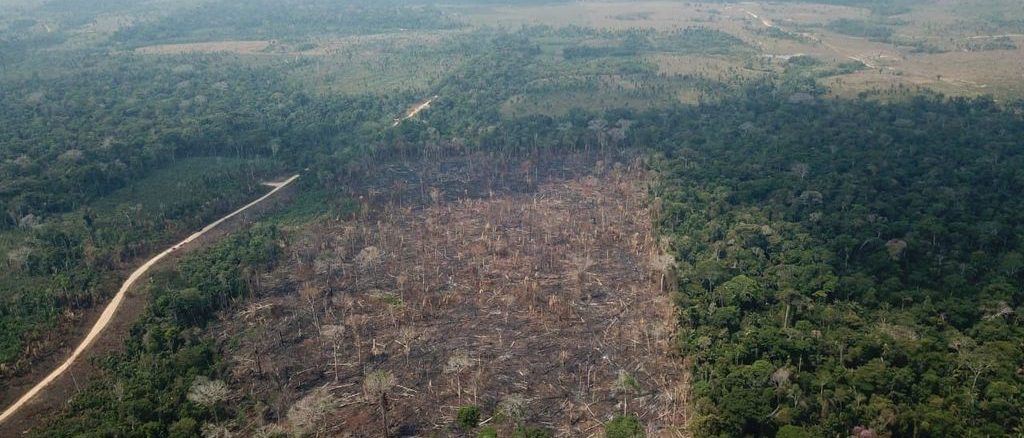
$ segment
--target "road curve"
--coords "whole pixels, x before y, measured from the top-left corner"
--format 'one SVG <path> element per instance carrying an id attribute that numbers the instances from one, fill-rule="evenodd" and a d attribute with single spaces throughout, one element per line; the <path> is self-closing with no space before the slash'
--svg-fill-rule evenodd
<path id="1" fill-rule="evenodd" d="M 300 175 L 294 175 L 285 181 L 268 185 L 275 187 L 268 193 L 233 212 L 210 224 L 145 262 L 131 274 L 105 308 L 100 316 L 86 336 L 65 361 L 0 414 L 0 423 L 9 418 L 30 400 L 66 371 L 75 361 L 91 344 L 106 327 L 116 313 L 128 290 L 154 265 L 177 249 L 195 240 L 227 220 L 264 201 L 297 179 Z"/>

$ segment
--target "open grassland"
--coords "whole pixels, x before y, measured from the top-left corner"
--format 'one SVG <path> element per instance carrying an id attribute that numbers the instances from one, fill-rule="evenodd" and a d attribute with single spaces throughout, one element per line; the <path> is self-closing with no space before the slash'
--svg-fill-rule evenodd
<path id="1" fill-rule="evenodd" d="M 532 24 L 559 26 L 574 25 L 610 30 L 645 29 L 671 30 L 697 26 L 721 30 L 739 38 L 768 58 L 778 60 L 797 55 L 811 56 L 833 67 L 853 61 L 863 63 L 866 68 L 857 72 L 819 78 L 838 95 L 855 95 L 864 91 L 927 88 L 948 94 L 969 96 L 991 94 L 997 97 L 1020 96 L 1024 75 L 1021 65 L 1024 31 L 1019 29 L 1024 10 L 1016 1 L 972 2 L 973 6 L 947 0 L 915 6 L 895 16 L 879 16 L 864 8 L 806 3 L 771 3 L 751 2 L 724 4 L 657 2 L 594 2 L 531 6 L 453 7 L 455 15 L 473 24 L 512 28 Z M 758 73 L 781 72 L 786 64 L 778 61 L 752 66 L 747 56 L 687 56 L 658 54 L 650 57 L 663 73 L 754 76 Z M 838 20 L 873 23 L 881 22 L 892 34 L 887 41 L 839 33 L 830 25 Z M 684 97 L 699 94 L 682 88 L 676 94 Z M 983 42 L 1000 37 L 1000 46 Z"/>
<path id="2" fill-rule="evenodd" d="M 998 97 L 1019 95 L 1021 88 L 1021 37 L 1007 36 L 1012 43 L 1005 48 L 977 49 L 980 45 L 965 45 L 966 41 L 1011 34 L 1016 31 L 992 19 L 994 11 L 1009 12 L 992 6 L 979 8 L 969 13 L 961 6 L 955 6 L 950 2 L 941 2 L 936 5 L 916 6 L 906 13 L 890 17 L 872 16 L 868 10 L 805 4 L 746 4 L 728 9 L 734 17 L 747 20 L 745 29 L 736 33 L 745 38 L 755 38 L 756 43 L 765 53 L 775 55 L 805 54 L 833 63 L 852 60 L 862 62 L 867 68 L 861 71 L 821 81 L 839 94 L 850 95 L 874 89 L 907 88 L 925 87 L 951 95 L 967 95 L 993 94 Z M 869 23 L 882 22 L 892 35 L 885 40 L 839 33 L 828 24 L 842 19 Z"/>
<path id="3" fill-rule="evenodd" d="M 1009 36 L 999 40 L 1006 48 L 968 51 L 964 41 L 983 41 L 990 36 L 1012 34 L 1013 4 L 980 5 L 971 15 L 950 2 L 939 2 L 933 9 L 913 8 L 896 16 L 878 17 L 869 9 L 809 3 L 745 3 L 725 4 L 643 1 L 639 2 L 595 2 L 524 6 L 445 6 L 445 14 L 478 29 L 396 31 L 383 34 L 305 38 L 286 41 L 218 41 L 148 46 L 135 50 L 143 54 L 177 54 L 231 52 L 263 60 L 292 71 L 290 78 L 318 92 L 349 94 L 404 91 L 426 93 L 474 57 L 473 50 L 453 50 L 481 46 L 467 41 L 481 37 L 479 26 L 494 26 L 515 30 L 527 25 L 545 24 L 556 29 L 530 37 L 542 53 L 537 60 L 556 75 L 532 83 L 530 88 L 502 103 L 502 115 L 563 114 L 573 108 L 601 109 L 617 104 L 637 109 L 709 98 L 706 82 L 731 82 L 769 77 L 786 72 L 788 58 L 809 55 L 823 65 L 814 79 L 837 95 L 851 96 L 870 91 L 895 92 L 923 87 L 951 95 L 1010 97 L 1024 92 L 1021 62 L 1024 57 L 1024 37 Z M 744 50 L 705 53 L 673 50 L 670 43 L 632 54 L 610 53 L 580 60 L 568 60 L 562 52 L 577 47 L 613 47 L 625 38 L 624 32 L 643 30 L 651 42 L 684 29 L 714 29 L 732 36 L 746 46 Z M 883 22 L 892 35 L 887 41 L 840 33 L 834 24 L 838 20 L 859 23 Z M 605 32 L 593 34 L 557 31 L 564 26 L 579 26 Z M 848 63 L 861 63 L 863 68 L 850 71 Z M 952 37 L 941 36 L 949 28 L 958 29 Z M 996 46 L 972 43 L 971 48 Z"/>
<path id="4" fill-rule="evenodd" d="M 473 24 L 517 28 L 523 25 L 539 25 L 562 26 L 571 25 L 616 30 L 639 28 L 651 28 L 659 30 L 670 30 L 706 24 L 713 20 L 716 12 L 723 5 L 658 1 L 641 1 L 639 2 L 579 2 L 531 6 L 451 7 L 456 16 Z"/>
<path id="5" fill-rule="evenodd" d="M 1022 87 L 1021 59 L 1024 42 L 1024 5 L 1010 0 L 939 0 L 883 13 L 862 8 L 799 2 L 768 3 L 764 2 L 718 3 L 652 1 L 577 2 L 518 6 L 447 5 L 439 7 L 453 24 L 433 29 L 392 29 L 379 34 L 333 35 L 324 34 L 294 35 L 282 40 L 261 39 L 216 39 L 215 34 L 188 43 L 143 45 L 133 52 L 146 55 L 184 55 L 215 52 L 293 60 L 294 78 L 319 92 L 354 94 L 403 90 L 426 91 L 469 59 L 465 51 L 449 50 L 462 38 L 473 37 L 473 28 L 494 27 L 515 30 L 531 25 L 576 26 L 611 31 L 646 29 L 667 32 L 696 27 L 720 30 L 738 38 L 770 60 L 805 54 L 833 66 L 852 61 L 864 63 L 866 70 L 818 79 L 839 95 L 854 95 L 866 91 L 924 87 L 953 95 L 993 94 L 998 98 L 1020 95 Z M 638 57 L 654 63 L 666 75 L 698 73 L 713 78 L 729 75 L 744 79 L 784 71 L 784 62 L 752 64 L 748 53 L 710 57 L 708 53 L 693 57 L 674 54 Z M 68 24 L 55 19 L 41 20 L 33 28 L 68 31 L 68 39 L 55 49 L 64 50 L 102 43 L 124 27 L 161 18 L 99 11 L 90 22 Z M 559 99 L 575 103 L 567 105 L 601 108 L 600 100 L 621 100 L 639 108 L 645 96 L 625 95 L 616 86 L 591 88 L 586 93 L 604 95 L 596 100 L 586 99 L 574 92 L 559 92 Z M 841 33 L 835 23 L 843 21 L 885 31 L 887 38 Z M 505 104 L 504 112 L 562 112 L 565 106 L 544 103 L 515 110 L 516 101 Z M 659 94 L 690 101 L 701 92 L 687 85 Z M 601 42 L 584 40 L 570 42 L 588 44 Z M 526 95 L 521 101 L 537 100 Z M 314 56 L 314 61 L 299 60 Z"/>
<path id="6" fill-rule="evenodd" d="M 271 45 L 271 41 L 218 41 L 216 42 L 188 43 L 155 45 L 142 47 L 135 49 L 135 52 L 141 54 L 159 54 L 163 55 L 170 54 L 209 53 L 215 53 L 226 52 L 246 54 L 265 52 Z"/>
<path id="7" fill-rule="evenodd" d="M 249 41 L 219 41 L 154 45 L 137 48 L 134 53 L 145 55 L 188 55 L 206 53 L 219 53 L 240 55 L 235 61 L 245 63 L 262 63 L 291 71 L 290 78 L 311 89 L 320 92 L 349 94 L 386 93 L 398 90 L 425 90 L 466 61 L 468 54 L 450 48 L 461 38 L 467 38 L 464 31 L 410 31 L 380 34 L 339 37 L 320 37 L 288 42 L 263 40 Z"/>

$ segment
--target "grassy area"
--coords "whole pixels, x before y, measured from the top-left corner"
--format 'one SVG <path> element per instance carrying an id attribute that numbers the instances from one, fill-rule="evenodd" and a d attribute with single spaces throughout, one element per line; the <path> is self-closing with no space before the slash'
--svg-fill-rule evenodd
<path id="1" fill-rule="evenodd" d="M 191 194 L 181 192 L 201 181 L 207 184 L 229 184 L 235 188 L 238 184 L 226 180 L 230 177 L 242 176 L 245 180 L 238 183 L 249 185 L 264 179 L 276 177 L 281 170 L 275 162 L 268 160 L 256 160 L 220 157 L 194 157 L 180 160 L 129 186 L 100 199 L 90 205 L 91 210 L 109 210 L 121 204 L 139 204 L 145 209 L 159 208 L 168 205 L 185 202 Z"/>
<path id="2" fill-rule="evenodd" d="M 306 87 L 322 92 L 351 94 L 388 93 L 398 90 L 415 90 L 424 92 L 443 77 L 466 61 L 468 54 L 452 49 L 453 40 L 465 37 L 462 32 L 414 32 L 318 40 L 307 45 L 297 46 L 306 58 L 305 66 L 295 69 L 295 78 Z"/>
<path id="3" fill-rule="evenodd" d="M 1011 37 L 996 44 L 978 43 L 978 36 L 1024 33 L 1024 12 L 1019 3 L 1007 0 L 974 0 L 958 1 L 942 0 L 922 3 L 900 3 L 899 8 L 872 8 L 853 6 L 799 2 L 724 4 L 720 3 L 681 3 L 654 1 L 505 6 L 450 7 L 445 9 L 473 25 L 499 26 L 512 29 L 525 25 L 583 26 L 606 31 L 653 29 L 667 32 L 697 26 L 724 31 L 741 39 L 761 54 L 775 56 L 810 55 L 818 57 L 834 69 L 820 84 L 829 86 L 836 95 L 855 95 L 867 91 L 927 88 L 951 95 L 975 96 L 989 93 L 1003 99 L 1022 93 L 1018 74 L 1024 54 L 1024 37 Z M 646 57 L 657 57 L 660 66 L 668 73 L 713 69 L 712 78 L 737 74 L 748 77 L 758 75 L 748 69 L 748 55 L 736 53 L 720 56 L 710 69 L 707 61 L 661 51 L 656 54 L 646 53 Z M 845 73 L 843 64 L 863 59 L 869 67 L 859 72 Z M 599 37 L 576 43 L 586 46 L 602 47 L 608 37 Z M 780 74 L 785 66 L 777 63 L 770 70 Z M 677 95 L 693 94 L 693 90 L 679 89 Z M 625 59 L 624 51 L 607 51 Z M 570 100 L 580 100 L 569 93 L 564 93 Z"/>
<path id="4" fill-rule="evenodd" d="M 300 185 L 298 194 L 291 200 L 287 206 L 267 215 L 263 222 L 287 227 L 303 225 L 323 216 L 346 217 L 358 211 L 359 207 L 358 203 L 350 199 L 337 197 L 305 180 Z"/>

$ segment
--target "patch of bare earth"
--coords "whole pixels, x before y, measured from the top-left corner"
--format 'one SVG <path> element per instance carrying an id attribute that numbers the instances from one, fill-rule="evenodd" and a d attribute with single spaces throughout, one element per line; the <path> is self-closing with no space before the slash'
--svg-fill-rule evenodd
<path id="1" fill-rule="evenodd" d="M 382 168 L 379 178 L 362 191 L 363 211 L 346 220 L 324 220 L 298 231 L 287 249 L 290 258 L 258 286 L 265 291 L 212 328 L 229 354 L 233 388 L 250 421 L 243 432 L 278 429 L 332 436 L 382 436 L 381 393 L 385 394 L 387 428 L 391 436 L 476 436 L 452 427 L 458 406 L 480 405 L 485 422 L 507 432 L 519 424 L 541 425 L 559 436 L 600 435 L 605 422 L 621 412 L 639 415 L 650 436 L 684 436 L 688 379 L 681 358 L 673 355 L 673 304 L 661 288 L 662 277 L 645 199 L 646 171 L 629 157 L 615 164 L 563 157 L 538 167 L 530 161 L 505 165 L 486 159 Z M 367 388 L 368 376 L 385 380 Z"/>
<path id="2" fill-rule="evenodd" d="M 223 52 L 240 53 L 245 54 L 262 52 L 272 45 L 270 41 L 216 41 L 214 42 L 186 43 L 178 44 L 167 44 L 142 47 L 135 49 L 135 53 L 144 54 L 172 55 L 194 53 L 218 53 Z"/>

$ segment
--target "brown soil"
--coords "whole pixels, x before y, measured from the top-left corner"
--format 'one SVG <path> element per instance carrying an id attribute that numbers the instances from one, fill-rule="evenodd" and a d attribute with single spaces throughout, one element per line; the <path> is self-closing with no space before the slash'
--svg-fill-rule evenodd
<path id="1" fill-rule="evenodd" d="M 363 200 L 363 210 L 351 218 L 324 220 L 301 228 L 289 246 L 290 259 L 262 281 L 263 296 L 240 306 L 209 329 L 227 352 L 237 404 L 251 421 L 241 432 L 248 435 L 278 429 L 334 436 L 382 436 L 378 404 L 366 401 L 365 376 L 376 371 L 393 373 L 395 385 L 387 393 L 388 430 L 391 436 L 474 435 L 453 430 L 453 418 L 459 405 L 480 405 L 485 422 L 508 432 L 518 421 L 495 414 L 504 411 L 521 411 L 520 423 L 541 426 L 560 436 L 601 435 L 603 424 L 620 412 L 638 414 L 651 436 L 681 436 L 686 418 L 687 377 L 681 358 L 673 356 L 673 304 L 660 287 L 661 272 L 645 199 L 647 173 L 631 156 L 593 162 L 574 156 L 545 159 L 543 166 L 480 156 L 382 168 L 353 195 Z"/>
<path id="2" fill-rule="evenodd" d="M 145 308 L 149 300 L 136 286 L 127 293 L 113 320 L 109 324 L 93 343 L 64 374 L 56 379 L 9 418 L 0 424 L 0 437 L 19 436 L 44 423 L 57 412 L 62 410 L 75 393 L 87 386 L 90 379 L 100 371 L 95 362 L 122 348 L 132 326 Z M 85 336 L 86 332 L 93 326 L 103 310 L 103 305 L 89 310 L 70 327 L 60 327 L 60 332 L 67 335 L 63 343 L 51 354 L 34 364 L 31 372 L 9 379 L 0 390 L 0 401 L 4 409 L 61 364 Z M 292 197 L 295 190 L 291 187 L 282 190 L 272 198 L 226 221 L 197 239 L 181 247 L 154 267 L 151 273 L 174 265 L 182 256 L 216 241 Z M 125 278 L 131 270 L 125 270 Z M 145 284 L 144 278 L 138 281 Z"/>

